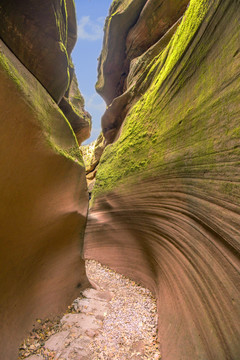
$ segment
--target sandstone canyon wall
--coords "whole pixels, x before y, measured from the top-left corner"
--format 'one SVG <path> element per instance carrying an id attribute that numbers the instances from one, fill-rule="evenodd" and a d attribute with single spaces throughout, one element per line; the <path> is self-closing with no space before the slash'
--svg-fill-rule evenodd
<path id="1" fill-rule="evenodd" d="M 121 0 L 113 2 L 105 26 L 105 37 L 99 64 L 99 76 L 96 88 L 109 105 L 102 119 L 102 127 L 106 145 L 98 169 L 93 194 L 94 198 L 85 241 L 85 257 L 98 260 L 151 288 L 158 295 L 159 337 L 163 360 L 189 359 L 236 360 L 240 358 L 239 332 L 240 314 L 240 269 L 239 256 L 240 234 L 240 131 L 240 2 L 236 0 L 191 0 L 187 9 L 188 1 L 154 0 Z"/>
<path id="2" fill-rule="evenodd" d="M 62 312 L 88 283 L 85 273 L 84 262 L 81 257 L 81 250 L 88 206 L 88 197 L 84 165 L 77 141 L 81 141 L 88 136 L 90 129 L 90 115 L 83 110 L 84 103 L 78 88 L 70 55 L 76 39 L 76 22 L 74 4 L 72 0 L 34 1 L 30 0 L 10 2 L 3 0 L 0 5 L 0 106 L 1 110 L 0 115 L 0 159 L 1 173 L 0 180 L 1 196 L 0 217 L 1 221 L 0 242 L 0 360 L 15 360 L 20 342 L 37 318 L 53 316 Z"/>

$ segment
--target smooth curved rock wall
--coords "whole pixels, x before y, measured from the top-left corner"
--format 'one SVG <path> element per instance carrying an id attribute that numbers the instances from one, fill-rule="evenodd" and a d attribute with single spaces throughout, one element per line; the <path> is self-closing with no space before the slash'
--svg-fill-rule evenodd
<path id="1" fill-rule="evenodd" d="M 1 19 L 0 28 L 0 37 L 13 53 L 36 78 L 59 105 L 76 133 L 79 145 L 90 136 L 91 124 L 91 116 L 84 109 L 84 101 L 78 88 L 76 77 L 74 73 L 74 66 L 71 59 L 71 54 L 77 39 L 77 26 L 75 10 L 75 5 L 73 0 L 48 0 L 38 1 L 30 0 L 20 1 L 16 0 L 12 1 L 2 0 L 0 4 L 0 15 Z"/>
<path id="2" fill-rule="evenodd" d="M 66 0 L 62 1 L 56 0 L 45 0 L 38 2 L 31 0 L 8 2 L 10 1 L 2 0 L 0 6 L 1 22 L 0 33 L 1 37 L 11 50 L 48 91 L 55 101 L 59 102 L 69 87 L 71 69 L 70 54 L 75 44 L 77 38 L 75 9 L 73 0 Z"/>
<path id="3" fill-rule="evenodd" d="M 85 273 L 85 267 L 81 255 L 82 245 L 88 208 L 88 196 L 84 165 L 75 134 L 66 117 L 44 87 L 1 40 L 0 45 L 0 127 L 0 163 L 1 173 L 0 180 L 1 196 L 0 217 L 1 221 L 0 242 L 0 360 L 16 360 L 20 343 L 37 319 L 55 316 L 65 311 L 67 307 L 89 283 Z M 17 19 L 22 20 L 20 14 L 16 12 Z M 29 43 L 25 41 L 22 50 L 25 54 L 24 46 Z M 51 72 L 51 79 L 56 76 Z M 45 1 L 38 6 L 44 6 Z M 42 48 L 43 53 L 47 48 Z M 38 64 L 44 67 L 44 63 Z"/>
<path id="4" fill-rule="evenodd" d="M 102 53 L 101 52 L 98 68 L 98 80 L 96 85 L 96 89 L 106 102 L 108 106 L 115 97 L 121 94 L 126 75 L 125 62 L 125 47 L 126 37 L 131 27 L 137 20 L 143 7 L 147 0 L 137 0 L 133 1 L 125 0 L 120 0 L 112 3 L 109 15 L 106 20 L 105 25 L 105 31 L 103 43 L 104 43 Z"/>
<path id="5" fill-rule="evenodd" d="M 105 33 L 102 52 L 99 60 L 98 73 L 98 80 L 96 84 L 96 90 L 105 100 L 108 106 L 102 118 L 102 130 L 107 144 L 111 143 L 118 138 L 120 129 L 125 117 L 129 110 L 144 93 L 150 85 L 153 78 L 154 72 L 149 71 L 155 60 L 155 58 L 168 44 L 179 23 L 189 1 L 187 0 L 179 0 L 175 2 L 167 0 L 159 1 L 155 0 L 145 1 L 135 1 L 121 0 L 112 4 L 110 11 L 105 23 Z"/>
<path id="6" fill-rule="evenodd" d="M 152 1 L 147 1 L 141 12 L 136 24 L 131 28 L 127 36 L 126 43 L 126 55 L 129 60 L 133 59 L 141 55 L 159 40 L 172 26 L 182 15 L 186 9 L 186 7 L 190 0 L 150 0 Z"/>
<path id="7" fill-rule="evenodd" d="M 159 337 L 163 360 L 189 359 L 236 360 L 240 358 L 239 334 L 240 311 L 240 264 L 239 260 L 240 240 L 240 186 L 239 153 L 240 135 L 239 129 L 240 111 L 240 59 L 239 44 L 240 2 L 230 0 L 191 0 L 189 7 L 180 24 L 176 26 L 167 42 L 164 38 L 167 34 L 132 63 L 127 81 L 134 86 L 134 70 L 143 75 L 141 92 L 133 88 L 131 104 L 122 119 L 123 123 L 109 142 L 115 141 L 106 147 L 99 165 L 93 194 L 94 198 L 85 241 L 85 257 L 95 259 L 150 287 L 157 294 L 159 318 Z M 115 105 L 120 100 L 116 97 L 109 109 L 115 107 L 115 114 L 111 119 L 112 124 L 120 116 Z"/>

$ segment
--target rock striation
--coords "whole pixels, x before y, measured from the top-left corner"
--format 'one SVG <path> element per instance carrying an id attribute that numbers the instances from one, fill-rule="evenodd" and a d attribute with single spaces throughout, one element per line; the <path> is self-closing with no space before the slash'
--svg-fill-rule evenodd
<path id="1" fill-rule="evenodd" d="M 1 129 L 0 154 L 1 174 L 0 178 L 1 198 L 0 217 L 1 221 L 0 262 L 0 336 L 1 360 L 15 360 L 20 342 L 37 319 L 56 315 L 64 311 L 71 302 L 89 283 L 86 276 L 84 262 L 81 257 L 81 250 L 88 208 L 88 196 L 84 165 L 77 140 L 87 137 L 86 124 L 81 128 L 76 119 L 71 120 L 73 112 L 83 113 L 83 102 L 77 86 L 70 58 L 70 54 L 76 39 L 76 23 L 74 5 L 72 0 L 61 1 L 56 0 L 37 2 L 28 0 L 11 2 L 1 1 L 0 8 L 1 23 L 0 28 L 0 109 L 0 123 Z M 58 105 L 63 98 L 72 109 L 63 110 L 68 116 L 68 120 Z M 84 114 L 86 123 L 90 119 L 88 114 Z M 74 122 L 73 127 L 69 125 Z"/>
<path id="2" fill-rule="evenodd" d="M 240 358 L 239 338 L 240 306 L 240 264 L 239 260 L 240 240 L 240 172 L 239 167 L 240 121 L 240 57 L 239 44 L 240 2 L 233 0 L 191 0 L 185 13 L 186 1 L 160 1 L 158 9 L 156 1 L 140 2 L 123 0 L 113 2 L 105 27 L 105 37 L 99 67 L 98 91 L 109 104 L 102 120 L 103 133 L 107 144 L 99 163 L 85 242 L 85 258 L 97 260 L 142 283 L 153 291 L 158 297 L 159 335 L 163 360 L 188 359 L 227 359 L 236 360 Z M 114 39 L 117 47 L 116 34 L 119 34 L 119 53 L 115 58 Z M 136 5 L 135 18 L 129 17 L 130 9 Z M 158 16 L 151 16 L 154 8 Z M 146 31 L 149 23 L 151 32 Z"/>

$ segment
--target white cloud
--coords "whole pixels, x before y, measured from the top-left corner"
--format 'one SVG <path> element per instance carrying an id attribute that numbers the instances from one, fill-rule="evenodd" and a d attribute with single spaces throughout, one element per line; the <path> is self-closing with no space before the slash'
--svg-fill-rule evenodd
<path id="1" fill-rule="evenodd" d="M 99 112 L 103 114 L 106 108 L 106 104 L 105 103 L 97 94 L 94 94 L 90 96 L 84 96 L 85 100 L 85 106 L 87 110 L 91 113 L 91 112 L 95 111 Z"/>
<path id="2" fill-rule="evenodd" d="M 101 131 L 101 118 L 106 108 L 106 105 L 102 98 L 96 93 L 93 93 L 91 96 L 83 95 L 85 100 L 85 108 L 92 116 L 92 124 L 91 137 L 84 142 L 83 145 L 89 144 L 90 143 L 97 138 Z"/>
<path id="3" fill-rule="evenodd" d="M 104 18 L 102 17 L 97 18 L 96 22 L 91 21 L 90 16 L 82 16 L 78 23 L 78 38 L 83 40 L 87 40 L 94 41 L 101 39 L 103 35 L 103 30 Z"/>

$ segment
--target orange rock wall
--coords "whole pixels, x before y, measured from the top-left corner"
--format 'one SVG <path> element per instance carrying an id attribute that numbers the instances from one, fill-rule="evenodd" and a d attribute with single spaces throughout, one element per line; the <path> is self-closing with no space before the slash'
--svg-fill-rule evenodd
<path id="1" fill-rule="evenodd" d="M 159 338 L 163 360 L 213 360 L 240 359 L 239 333 L 240 313 L 240 261 L 240 185 L 239 154 L 240 134 L 239 130 L 240 112 L 240 59 L 239 44 L 240 2 L 230 0 L 191 0 L 186 13 L 152 44 L 147 32 L 142 32 L 141 43 L 151 45 L 145 52 L 132 59 L 120 95 L 116 92 L 102 119 L 103 133 L 108 143 L 99 163 L 85 242 L 85 257 L 98 260 L 149 287 L 158 297 Z M 106 98 L 109 94 L 107 84 L 117 84 L 114 74 L 103 72 L 112 61 L 110 57 L 102 57 L 99 68 L 100 83 L 106 85 L 99 90 Z M 132 34 L 143 24 L 150 23 L 154 18 L 146 9 L 157 4 L 149 0 L 125 37 L 125 49 Z M 119 5 L 109 17 L 109 30 L 119 16 L 125 17 Z M 169 10 L 174 22 L 177 17 L 180 0 Z M 109 54 L 108 49 L 112 44 L 110 34 L 104 45 L 102 54 Z M 161 22 L 165 24 L 167 4 L 174 4 L 166 0 Z M 161 10 L 157 22 L 161 21 Z"/>
<path id="2" fill-rule="evenodd" d="M 68 65 L 63 60 L 64 53 L 56 52 L 58 40 L 51 37 L 48 31 L 53 35 L 57 34 L 55 14 L 46 11 L 47 7 L 53 9 L 52 5 L 60 5 L 58 1 L 35 3 L 28 7 L 29 16 L 23 11 L 29 1 L 16 4 L 15 9 L 11 9 L 12 3 L 1 2 L 0 7 L 1 18 L 0 33 L 4 41 L 0 40 L 0 169 L 0 186 L 1 192 L 0 223 L 0 360 L 16 360 L 19 345 L 36 320 L 61 314 L 82 289 L 89 285 L 85 272 L 85 267 L 81 255 L 88 208 L 88 196 L 84 165 L 75 134 L 67 119 L 55 101 L 66 92 Z M 69 27 L 75 15 L 72 1 L 60 2 L 70 8 Z M 68 46 L 69 55 L 75 41 L 71 36 L 70 30 Z M 74 95 L 71 89 L 70 96 L 73 101 Z M 50 88 L 44 79 L 49 79 Z M 41 32 L 44 26 L 47 33 Z"/>

